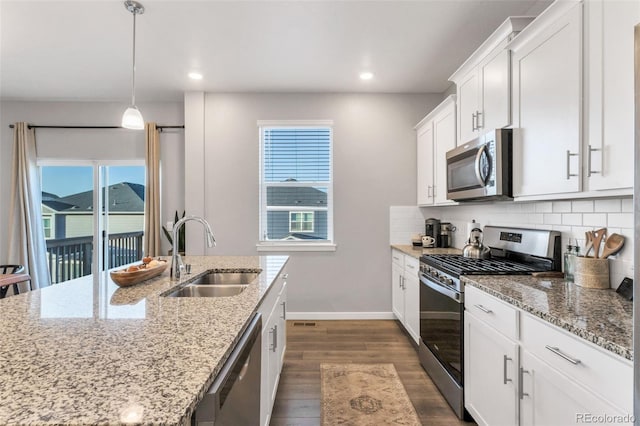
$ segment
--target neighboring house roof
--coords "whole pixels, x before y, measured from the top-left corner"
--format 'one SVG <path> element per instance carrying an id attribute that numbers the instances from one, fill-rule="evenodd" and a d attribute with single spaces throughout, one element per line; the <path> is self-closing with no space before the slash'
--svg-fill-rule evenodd
<path id="1" fill-rule="evenodd" d="M 311 235 L 299 233 L 291 233 L 286 237 L 282 239 L 285 240 L 312 240 L 325 239 L 319 236 Z"/>
<path id="2" fill-rule="evenodd" d="M 109 186 L 109 197 L 108 208 L 110 212 L 144 212 L 144 186 L 139 184 L 123 182 Z M 93 190 L 61 197 L 58 197 L 53 194 L 43 193 L 43 199 L 42 203 L 48 207 L 59 212 L 87 212 L 93 210 Z"/>
<path id="3" fill-rule="evenodd" d="M 267 187 L 267 206 L 286 206 L 319 207 L 327 207 L 327 193 L 312 187 Z"/>

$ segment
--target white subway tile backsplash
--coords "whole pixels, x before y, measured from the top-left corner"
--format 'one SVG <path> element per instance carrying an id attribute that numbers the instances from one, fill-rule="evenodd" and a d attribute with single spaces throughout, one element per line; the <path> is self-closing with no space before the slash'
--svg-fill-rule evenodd
<path id="1" fill-rule="evenodd" d="M 544 215 L 541 213 L 529 213 L 527 216 L 527 223 L 530 224 L 544 224 Z"/>
<path id="2" fill-rule="evenodd" d="M 551 225 L 561 225 L 562 223 L 562 215 L 557 213 L 545 213 L 543 216 L 544 224 Z"/>
<path id="3" fill-rule="evenodd" d="M 582 224 L 582 214 L 576 213 L 566 213 L 562 214 L 562 224 L 564 225 L 581 226 Z"/>
<path id="4" fill-rule="evenodd" d="M 600 228 L 606 226 L 607 222 L 607 215 L 604 213 L 587 213 L 583 215 L 583 225 L 596 228 Z"/>
<path id="5" fill-rule="evenodd" d="M 580 213 L 581 212 L 587 213 L 595 211 L 594 210 L 594 204 L 593 200 L 578 200 L 576 201 L 572 201 L 572 211 Z"/>
<path id="6" fill-rule="evenodd" d="M 626 228 L 633 228 L 633 213 L 609 213 L 608 216 L 607 226 L 613 227 Z"/>
<path id="7" fill-rule="evenodd" d="M 594 205 L 594 212 L 606 212 L 610 213 L 615 212 L 621 212 L 621 199 L 605 199 L 603 200 L 595 200 Z"/>
<path id="8" fill-rule="evenodd" d="M 629 213 L 633 212 L 633 199 L 631 198 L 626 198 L 621 200 L 621 211 Z"/>
<path id="9" fill-rule="evenodd" d="M 543 213 L 550 213 L 553 211 L 552 208 L 552 202 L 537 202 L 539 203 L 534 203 L 535 207 L 534 209 L 536 212 Z"/>
<path id="10" fill-rule="evenodd" d="M 554 213 L 568 213 L 572 211 L 572 206 L 571 201 L 555 201 L 553 202 L 553 206 L 552 208 Z"/>

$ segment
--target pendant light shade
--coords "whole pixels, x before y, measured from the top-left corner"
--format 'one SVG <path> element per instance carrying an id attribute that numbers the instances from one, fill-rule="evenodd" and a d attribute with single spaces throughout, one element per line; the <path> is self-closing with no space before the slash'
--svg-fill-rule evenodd
<path id="1" fill-rule="evenodd" d="M 132 83 L 131 106 L 127 108 L 122 117 L 122 121 L 121 126 L 124 128 L 136 130 L 144 130 L 144 119 L 135 104 L 135 82 L 136 60 L 136 14 L 144 14 L 144 7 L 139 2 L 128 0 L 124 2 L 125 8 L 131 13 L 133 14 L 133 38 Z"/>

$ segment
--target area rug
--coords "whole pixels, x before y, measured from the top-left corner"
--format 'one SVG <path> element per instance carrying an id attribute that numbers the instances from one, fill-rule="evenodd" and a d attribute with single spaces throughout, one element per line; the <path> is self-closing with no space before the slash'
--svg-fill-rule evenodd
<path id="1" fill-rule="evenodd" d="M 402 425 L 421 426 L 418 416 L 398 376 L 393 364 L 336 364 L 322 363 L 321 368 L 321 426 L 348 425 L 356 426 L 375 425 Z"/>

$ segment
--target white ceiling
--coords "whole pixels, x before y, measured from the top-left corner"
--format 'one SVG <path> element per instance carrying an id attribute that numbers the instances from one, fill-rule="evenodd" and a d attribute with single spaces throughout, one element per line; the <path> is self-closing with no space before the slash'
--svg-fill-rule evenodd
<path id="1" fill-rule="evenodd" d="M 185 91 L 200 90 L 212 92 L 369 92 L 440 93 L 447 89 L 449 76 L 507 16 L 538 14 L 551 1 L 529 0 L 317 1 L 177 1 L 141 0 L 147 11 L 137 18 L 137 102 L 181 100 Z M 130 95 L 132 31 L 132 17 L 120 0 L 100 1 L 3 1 L 0 6 L 0 96 L 4 99 L 39 100 L 126 100 Z M 359 81 L 358 73 L 366 68 L 376 75 L 370 82 Z M 201 82 L 190 80 L 186 74 L 194 69 L 205 75 Z"/>

